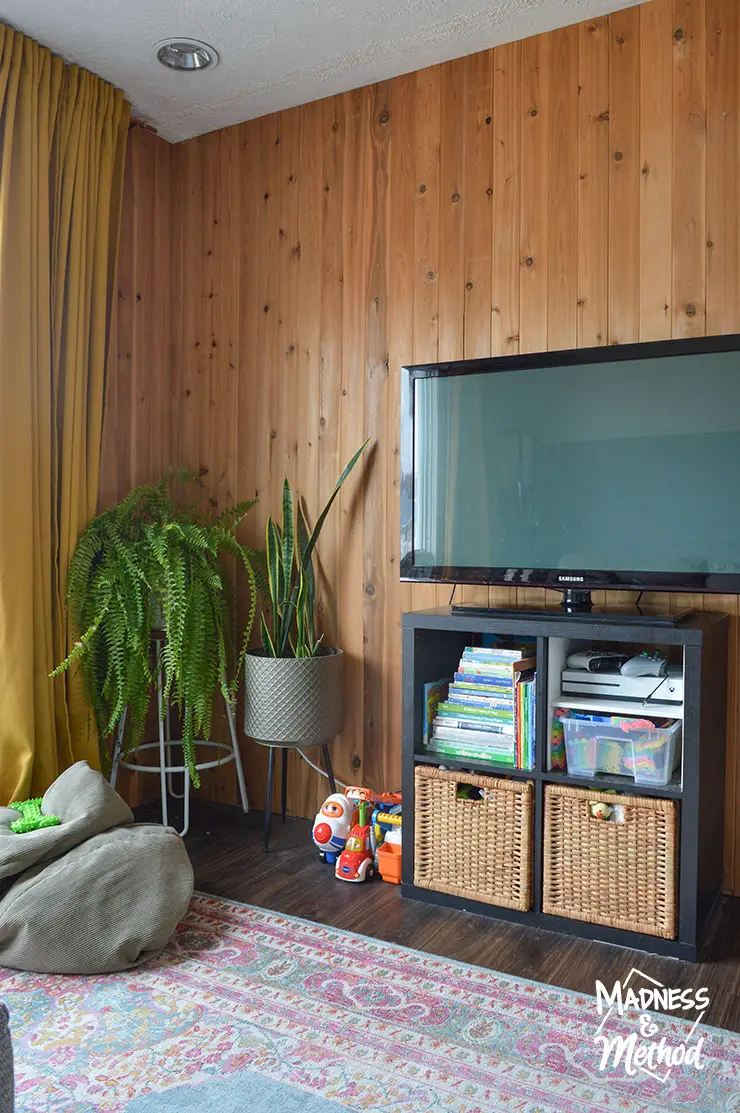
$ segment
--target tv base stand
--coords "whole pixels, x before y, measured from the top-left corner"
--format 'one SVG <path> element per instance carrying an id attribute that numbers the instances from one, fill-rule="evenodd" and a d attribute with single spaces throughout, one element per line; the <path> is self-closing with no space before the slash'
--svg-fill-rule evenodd
<path id="1" fill-rule="evenodd" d="M 623 607 L 594 605 L 589 591 L 567 590 L 560 604 L 544 600 L 540 606 L 530 603 L 520 606 L 500 608 L 467 603 L 453 603 L 451 609 L 453 614 L 483 617 L 515 619 L 553 617 L 561 616 L 570 620 L 605 624 L 672 627 L 685 622 L 693 616 L 694 611 L 685 611 L 674 614 L 667 614 L 646 606 L 627 606 Z"/>

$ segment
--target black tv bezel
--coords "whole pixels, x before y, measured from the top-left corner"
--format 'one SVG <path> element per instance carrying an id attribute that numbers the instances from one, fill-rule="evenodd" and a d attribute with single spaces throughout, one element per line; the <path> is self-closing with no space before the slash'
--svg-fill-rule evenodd
<path id="1" fill-rule="evenodd" d="M 402 581 L 436 583 L 553 588 L 561 590 L 626 590 L 665 592 L 739 594 L 740 590 L 740 573 L 690 573 L 539 568 L 535 569 L 453 566 L 415 566 L 413 550 L 414 418 L 413 404 L 414 382 L 418 379 L 459 375 L 536 370 L 577 364 L 614 363 L 657 357 L 703 354 L 740 350 L 740 333 L 715 336 L 596 347 L 403 366 L 401 387 L 400 486 L 401 532 L 400 577 Z"/>

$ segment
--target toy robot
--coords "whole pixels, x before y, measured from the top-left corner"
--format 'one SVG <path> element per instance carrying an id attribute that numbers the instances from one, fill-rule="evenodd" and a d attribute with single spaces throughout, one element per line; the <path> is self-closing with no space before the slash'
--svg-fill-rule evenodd
<path id="1" fill-rule="evenodd" d="M 333 865 L 339 854 L 344 848 L 352 826 L 357 822 L 358 813 L 356 804 L 341 793 L 334 793 L 327 798 L 315 818 L 311 837 L 319 849 L 321 859 Z"/>

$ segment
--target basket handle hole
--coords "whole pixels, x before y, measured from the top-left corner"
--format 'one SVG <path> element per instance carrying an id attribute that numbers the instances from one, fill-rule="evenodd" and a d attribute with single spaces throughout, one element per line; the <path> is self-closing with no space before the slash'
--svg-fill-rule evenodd
<path id="1" fill-rule="evenodd" d="M 455 787 L 456 791 L 456 799 L 475 802 L 484 800 L 484 793 L 483 789 L 477 786 L 462 782 L 458 782 Z"/>

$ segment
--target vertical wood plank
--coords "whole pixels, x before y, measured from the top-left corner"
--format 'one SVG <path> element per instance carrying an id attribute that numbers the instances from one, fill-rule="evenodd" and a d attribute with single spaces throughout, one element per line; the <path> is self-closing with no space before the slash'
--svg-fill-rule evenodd
<path id="1" fill-rule="evenodd" d="M 342 287 L 343 341 L 342 345 L 340 417 L 342 467 L 362 443 L 365 429 L 365 357 L 367 328 L 366 291 L 371 239 L 370 216 L 373 210 L 376 184 L 369 172 L 371 163 L 369 129 L 373 90 L 367 87 L 345 95 L 346 127 L 344 158 L 342 233 L 344 281 Z M 340 643 L 345 655 L 345 704 L 343 732 L 334 750 L 343 769 L 364 770 L 364 661 L 365 635 L 363 521 L 362 509 L 364 477 L 362 469 L 348 480 L 337 501 L 341 558 L 338 585 L 340 624 Z"/>
<path id="2" fill-rule="evenodd" d="M 298 485 L 310 522 L 315 522 L 318 512 L 318 488 L 320 433 L 319 395 L 321 320 L 322 233 L 323 229 L 323 112 L 320 104 L 314 103 L 300 109 L 300 135 L 298 217 L 299 264 L 297 319 L 297 375 L 295 384 L 296 414 L 294 430 L 296 443 L 296 470 Z M 288 809 L 291 814 L 309 814 L 315 807 L 315 792 L 321 793 L 321 785 L 298 755 L 293 754 L 288 783 Z"/>
<path id="3" fill-rule="evenodd" d="M 132 485 L 153 479 L 153 446 L 155 427 L 152 400 L 153 381 L 149 363 L 151 356 L 151 338 L 147 323 L 148 316 L 155 312 L 154 291 L 155 214 L 153 204 L 155 176 L 155 138 L 145 133 L 137 149 L 137 156 L 134 162 L 134 193 L 143 203 L 135 203 L 135 217 L 136 221 L 134 271 L 133 340 L 131 372 L 131 401 L 133 426 L 138 432 L 132 444 Z"/>
<path id="4" fill-rule="evenodd" d="M 521 167 L 520 158 L 521 142 L 522 64 L 520 43 L 513 43 L 495 48 L 493 65 L 494 143 L 493 173 L 494 177 L 492 269 L 492 355 L 518 354 L 519 349 L 519 317 L 521 182 Z"/>
<path id="5" fill-rule="evenodd" d="M 738 216 L 737 179 L 740 154 L 739 114 L 740 102 L 740 8 L 727 0 L 708 0 L 706 36 L 707 52 L 707 238 L 706 247 L 707 269 L 707 333 L 711 335 L 740 332 L 740 267 L 739 250 L 740 220 Z"/>
<path id="6" fill-rule="evenodd" d="M 121 220 L 122 232 L 119 247 L 117 305 L 117 375 L 110 385 L 116 389 L 115 414 L 121 433 L 117 439 L 118 449 L 116 464 L 116 486 L 110 493 L 112 503 L 123 496 L 132 486 L 131 444 L 137 433 L 131 401 L 131 387 L 134 331 L 136 228 L 135 191 L 136 185 L 134 173 L 142 129 L 134 128 L 129 134 Z"/>
<path id="7" fill-rule="evenodd" d="M 181 350 L 182 366 L 180 395 L 182 463 L 198 471 L 201 467 L 199 444 L 200 416 L 204 408 L 200 385 L 201 356 L 200 309 L 201 232 L 203 216 L 202 155 L 200 140 L 187 144 L 183 151 L 180 169 L 182 176 L 181 194 L 180 233 L 181 240 L 180 251 L 182 274 L 190 276 L 183 286 L 181 301 Z"/>
<path id="8" fill-rule="evenodd" d="M 578 246 L 578 166 L 579 144 L 579 33 L 577 25 L 554 32 L 551 37 L 550 69 L 550 167 L 549 220 L 547 350 L 575 348 L 577 342 Z"/>
<path id="9" fill-rule="evenodd" d="M 608 326 L 609 160 L 610 156 L 609 133 L 610 105 L 609 73 L 610 51 L 610 31 L 608 17 L 582 23 L 579 28 L 579 72 L 578 199 L 578 300 L 577 342 L 579 346 L 599 346 L 607 343 Z"/>
<path id="10" fill-rule="evenodd" d="M 610 16 L 610 110 L 609 131 L 610 153 L 609 210 L 609 256 L 608 271 L 609 305 L 608 338 L 611 345 L 637 341 L 639 332 L 639 273 L 640 251 L 639 202 L 639 120 L 640 10 L 633 7 Z"/>
<path id="11" fill-rule="evenodd" d="M 640 304 L 639 340 L 648 341 L 670 338 L 672 326 L 672 199 L 674 164 L 673 157 L 673 61 L 672 12 L 669 2 L 647 4 L 640 12 Z"/>
<path id="12" fill-rule="evenodd" d="M 169 284 L 171 304 L 171 365 L 169 371 L 169 392 L 171 408 L 169 428 L 171 462 L 180 467 L 185 463 L 183 436 L 184 425 L 183 402 L 183 386 L 185 353 L 183 327 L 183 311 L 185 276 L 183 261 L 183 244 L 182 223 L 184 210 L 185 180 L 184 167 L 186 159 L 187 145 L 182 144 L 174 147 L 170 152 L 171 172 L 171 184 L 170 197 L 172 240 L 167 254 L 170 264 Z"/>
<path id="13" fill-rule="evenodd" d="M 465 61 L 465 104 L 463 121 L 465 193 L 464 228 L 464 357 L 469 359 L 491 355 L 492 301 L 493 154 L 493 51 L 469 56 Z M 468 459 L 475 460 L 474 466 L 482 466 L 482 454 L 489 435 L 481 417 L 476 427 L 469 429 Z M 489 606 L 489 590 L 486 585 L 462 587 L 460 594 L 462 601 Z"/>
<path id="14" fill-rule="evenodd" d="M 255 492 L 259 500 L 253 511 L 253 521 L 263 545 L 268 516 L 280 513 L 276 495 L 276 473 L 280 475 L 282 461 L 275 458 L 275 442 L 277 434 L 275 427 L 277 388 L 275 382 L 278 359 L 277 341 L 279 311 L 278 302 L 279 276 L 275 263 L 279 246 L 279 190 L 280 116 L 267 116 L 253 123 L 259 148 L 257 199 L 258 204 L 256 249 L 258 270 L 257 279 L 258 297 L 255 348 L 257 374 L 252 386 L 254 419 L 251 426 L 257 471 Z M 254 806 L 264 806 L 266 786 L 268 754 L 266 749 L 249 740 L 246 744 L 249 789 Z"/>
<path id="15" fill-rule="evenodd" d="M 520 297 L 520 352 L 546 351 L 547 347 L 547 324 L 549 248 L 550 92 L 550 60 L 551 36 L 539 35 L 522 42 L 521 162 Z"/>
<path id="16" fill-rule="evenodd" d="M 446 63 L 441 68 L 440 182 L 439 227 L 439 297 L 438 356 L 440 360 L 459 360 L 464 358 L 465 310 L 465 213 L 469 202 L 465 170 L 465 131 L 466 59 Z"/>
<path id="17" fill-rule="evenodd" d="M 386 785 L 390 762 L 384 751 L 388 745 L 383 688 L 395 666 L 385 658 L 386 564 L 385 560 L 387 508 L 385 504 L 388 465 L 386 432 L 390 401 L 388 343 L 388 281 L 391 244 L 389 238 L 390 186 L 390 132 L 389 83 L 382 83 L 373 87 L 368 110 L 368 176 L 373 185 L 369 210 L 367 287 L 365 295 L 365 390 L 364 401 L 365 417 L 364 436 L 371 440 L 364 466 L 363 504 L 364 670 L 363 682 L 364 716 L 363 732 L 364 780 L 372 786 Z"/>
<path id="18" fill-rule="evenodd" d="M 673 213 L 673 333 L 675 337 L 704 335 L 706 328 L 706 16 L 704 0 L 674 0 L 673 132 L 674 148 Z"/>
<path id="19" fill-rule="evenodd" d="M 317 514 L 329 495 L 343 466 L 340 462 L 340 415 L 342 348 L 344 329 L 342 314 L 343 269 L 344 265 L 342 231 L 345 123 L 345 98 L 337 97 L 322 102 L 321 137 L 323 158 L 321 329 L 319 364 L 319 453 Z M 337 590 L 340 554 L 340 523 L 338 514 L 334 513 L 326 520 L 316 554 L 316 561 L 320 587 L 317 604 L 319 623 L 327 641 L 339 645 L 339 612 Z"/>

